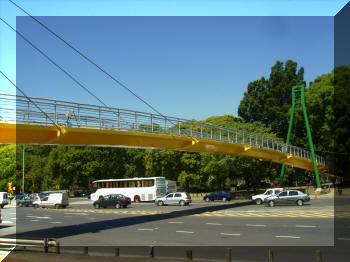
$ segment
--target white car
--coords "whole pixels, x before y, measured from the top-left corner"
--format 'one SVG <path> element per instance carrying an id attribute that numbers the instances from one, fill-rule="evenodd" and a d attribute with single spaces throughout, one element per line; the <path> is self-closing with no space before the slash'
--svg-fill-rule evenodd
<path id="1" fill-rule="evenodd" d="M 190 195 L 184 192 L 174 192 L 176 193 L 171 193 L 167 195 L 164 197 L 156 198 L 155 203 L 155 204 L 159 206 L 168 205 L 178 205 L 178 204 L 182 206 L 188 205 L 192 202 L 191 197 Z"/>
<path id="2" fill-rule="evenodd" d="M 267 189 L 265 192 L 265 193 L 253 196 L 252 195 L 252 200 L 256 202 L 255 203 L 259 205 L 263 203 L 265 199 L 265 198 L 276 195 L 280 193 L 285 190 L 282 188 L 275 188 L 273 189 Z"/>

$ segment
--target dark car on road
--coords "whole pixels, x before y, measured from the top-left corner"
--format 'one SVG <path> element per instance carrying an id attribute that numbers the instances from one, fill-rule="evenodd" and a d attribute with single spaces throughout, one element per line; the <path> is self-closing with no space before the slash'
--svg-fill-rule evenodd
<path id="1" fill-rule="evenodd" d="M 107 195 L 95 201 L 94 202 L 93 204 L 96 209 L 102 207 L 104 208 L 109 207 L 114 207 L 118 209 L 122 207 L 125 208 L 132 203 L 130 198 L 120 194 L 110 194 L 112 195 Z"/>
<path id="2" fill-rule="evenodd" d="M 224 191 L 217 191 L 210 194 L 204 196 L 203 200 L 207 201 L 207 202 L 216 200 L 229 201 L 232 199 L 232 195 L 228 192 Z"/>
<path id="3" fill-rule="evenodd" d="M 291 204 L 295 205 L 302 206 L 304 205 L 304 201 L 305 202 L 311 201 L 309 195 L 302 192 L 298 190 L 286 190 L 276 195 L 265 198 L 264 202 L 266 206 L 274 207 L 276 205 L 287 204 Z"/>
<path id="4" fill-rule="evenodd" d="M 38 200 L 44 196 L 43 194 L 42 194 L 35 193 L 28 196 L 28 195 L 25 196 L 20 199 L 16 199 L 17 205 L 17 206 L 21 207 L 25 206 L 26 207 L 30 206 L 34 206 L 33 203 L 34 201 Z"/>

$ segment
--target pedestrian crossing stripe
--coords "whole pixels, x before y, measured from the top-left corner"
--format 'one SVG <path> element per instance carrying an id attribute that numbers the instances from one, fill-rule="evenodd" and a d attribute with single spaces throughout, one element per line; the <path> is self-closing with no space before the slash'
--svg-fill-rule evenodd
<path id="1" fill-rule="evenodd" d="M 3 261 L 10 252 L 11 251 L 1 250 L 0 251 L 0 262 Z"/>
<path id="2" fill-rule="evenodd" d="M 332 212 L 229 212 L 231 213 L 225 212 L 211 211 L 213 212 L 207 212 L 186 214 L 190 216 L 213 217 L 268 217 L 291 218 L 345 218 L 350 218 L 350 213 L 335 214 Z M 171 213 L 159 211 L 135 210 L 110 210 L 88 209 L 53 209 L 51 210 L 65 212 L 89 213 L 112 214 L 121 214 L 144 215 L 151 215 L 164 214 L 177 216 L 180 213 Z"/>

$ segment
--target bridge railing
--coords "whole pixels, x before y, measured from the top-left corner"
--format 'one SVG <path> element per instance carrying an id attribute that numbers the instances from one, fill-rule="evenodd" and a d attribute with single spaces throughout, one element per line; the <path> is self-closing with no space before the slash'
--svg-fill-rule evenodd
<path id="1" fill-rule="evenodd" d="M 113 130 L 129 130 L 151 133 L 159 133 L 208 139 L 257 147 L 283 152 L 299 157 L 311 160 L 311 155 L 310 151 L 292 145 L 288 145 L 278 140 L 260 135 L 238 130 L 213 125 L 197 121 L 165 116 L 130 110 L 98 106 L 47 99 L 30 97 L 29 99 L 25 97 L 5 94 L 0 94 L 0 121 L 5 122 L 13 122 L 30 124 L 51 125 L 54 123 L 65 126 L 91 128 Z M 322 157 L 317 155 L 316 159 L 318 163 L 326 165 L 326 160 Z M 46 113 L 45 114 L 40 111 L 37 106 Z"/>

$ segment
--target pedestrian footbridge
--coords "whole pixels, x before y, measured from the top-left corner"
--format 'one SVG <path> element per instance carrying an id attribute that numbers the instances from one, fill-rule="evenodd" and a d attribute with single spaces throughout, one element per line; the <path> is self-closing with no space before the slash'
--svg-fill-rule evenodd
<path id="1" fill-rule="evenodd" d="M 236 155 L 234 156 L 255 158 L 264 161 L 270 161 L 307 170 L 314 170 L 310 151 L 292 145 L 288 145 L 278 140 L 247 132 L 208 124 L 198 121 L 189 120 L 129 110 L 39 98 L 0 94 L 0 143 L 60 145 L 122 147 L 128 147 L 214 153 Z M 327 164 L 322 156 L 316 156 L 317 165 L 320 172 L 328 172 Z"/>

